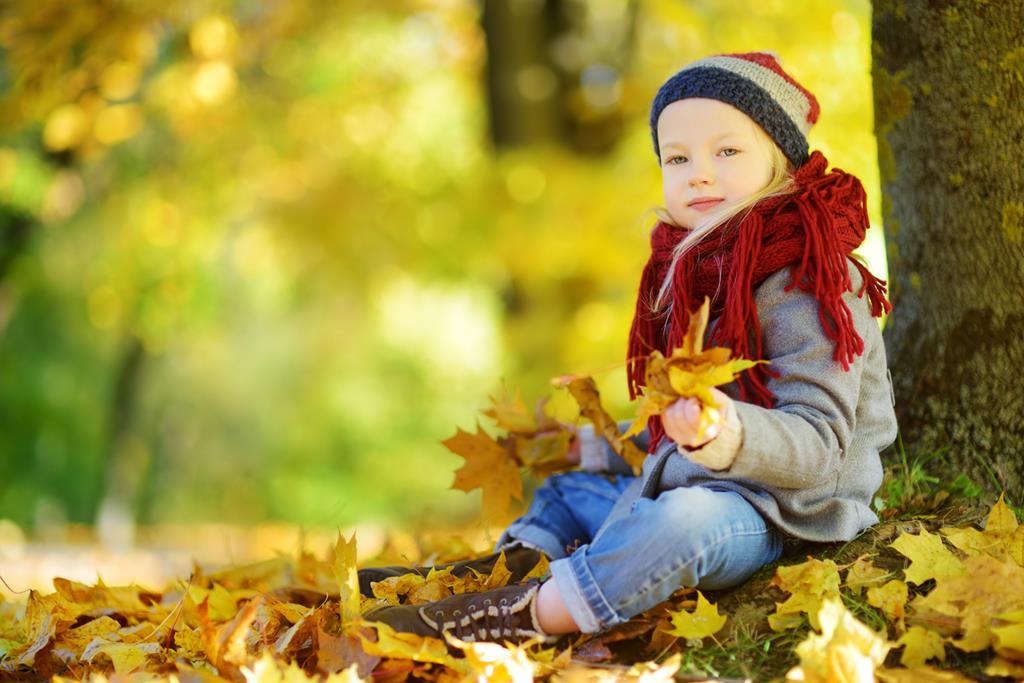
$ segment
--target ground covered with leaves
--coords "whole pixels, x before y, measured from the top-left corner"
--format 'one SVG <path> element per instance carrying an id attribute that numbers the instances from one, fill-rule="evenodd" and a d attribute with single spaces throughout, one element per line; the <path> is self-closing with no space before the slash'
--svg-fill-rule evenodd
<path id="1" fill-rule="evenodd" d="M 381 624 L 365 622 L 360 615 L 381 604 L 420 603 L 459 593 L 506 585 L 510 574 L 500 561 L 490 574 L 457 578 L 448 570 L 394 578 L 374 585 L 375 598 L 359 596 L 354 538 L 341 538 L 322 558 L 307 552 L 207 573 L 197 566 L 191 576 L 160 591 L 55 580 L 53 594 L 30 593 L 23 602 L 0 602 L 0 678 L 12 680 L 66 679 L 140 681 L 384 681 L 427 680 L 446 683 L 471 679 L 509 681 L 685 680 L 909 681 L 1014 680 L 1024 677 L 1024 528 L 1001 499 L 977 524 L 946 525 L 941 516 L 882 523 L 851 544 L 808 548 L 814 555 L 791 556 L 766 569 L 739 588 L 709 596 L 683 588 L 667 602 L 603 635 L 564 637 L 553 646 L 449 642 L 395 633 Z M 954 512 L 969 520 L 963 508 L 946 508 L 947 521 Z M 548 570 L 544 561 L 533 572 L 540 577 Z"/>

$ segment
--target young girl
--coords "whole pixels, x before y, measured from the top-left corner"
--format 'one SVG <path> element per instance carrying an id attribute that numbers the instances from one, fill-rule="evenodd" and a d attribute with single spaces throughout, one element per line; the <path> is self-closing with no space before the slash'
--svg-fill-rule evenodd
<path id="1" fill-rule="evenodd" d="M 628 375 L 631 398 L 643 392 L 646 356 L 655 348 L 667 356 L 681 341 L 690 314 L 709 296 L 712 310 L 706 345 L 730 347 L 735 357 L 766 360 L 714 394 L 724 420 L 697 439 L 698 400 L 680 399 L 651 421 L 637 442 L 649 452 L 639 478 L 590 430 L 581 430 L 574 453 L 583 469 L 550 477 L 537 491 L 528 512 L 506 530 L 496 547 L 505 551 L 516 581 L 545 553 L 551 560 L 549 579 L 479 593 L 458 595 L 425 605 L 382 608 L 365 615 L 399 630 L 440 637 L 444 630 L 466 640 L 517 640 L 605 630 L 658 604 L 683 585 L 715 590 L 736 585 L 781 555 L 784 539 L 825 542 L 849 540 L 878 520 L 869 505 L 883 478 L 879 452 L 895 440 L 896 424 L 882 339 L 876 317 L 890 310 L 883 284 L 849 254 L 863 241 L 868 224 L 863 187 L 855 177 L 828 166 L 821 152 L 808 153 L 807 133 L 818 117 L 818 102 L 767 53 L 717 55 L 690 64 L 667 80 L 654 97 L 649 124 L 662 173 L 665 206 L 651 235 L 652 252 L 642 276 L 629 343 Z M 388 568 L 360 571 L 361 587 L 396 573 L 424 569 Z M 455 564 L 456 573 L 493 566 L 493 557 Z"/>

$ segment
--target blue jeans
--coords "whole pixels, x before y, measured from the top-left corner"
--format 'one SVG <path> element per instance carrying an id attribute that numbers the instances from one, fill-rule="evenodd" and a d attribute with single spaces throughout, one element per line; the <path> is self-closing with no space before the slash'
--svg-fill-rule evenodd
<path id="1" fill-rule="evenodd" d="M 551 575 L 569 612 L 584 633 L 601 632 L 663 602 L 681 586 L 695 586 L 704 589 L 721 589 L 739 584 L 761 567 L 782 555 L 782 535 L 737 493 L 708 487 L 685 487 L 662 491 L 655 499 L 637 498 L 641 482 L 637 477 L 610 477 L 592 472 L 574 471 L 551 476 L 537 489 L 527 513 L 510 525 L 497 543 L 498 548 L 519 540 L 542 551 L 552 558 Z"/>

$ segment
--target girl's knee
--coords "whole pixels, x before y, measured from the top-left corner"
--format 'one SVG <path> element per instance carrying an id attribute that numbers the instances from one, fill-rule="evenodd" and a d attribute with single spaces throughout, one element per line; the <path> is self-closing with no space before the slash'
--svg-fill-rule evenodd
<path id="1" fill-rule="evenodd" d="M 662 492 L 655 500 L 640 499 L 634 507 L 634 512 L 649 516 L 653 532 L 670 543 L 694 543 L 701 546 L 733 534 L 757 533 L 766 530 L 766 524 L 760 514 L 738 494 L 728 491 L 710 489 L 702 487 L 681 487 Z"/>

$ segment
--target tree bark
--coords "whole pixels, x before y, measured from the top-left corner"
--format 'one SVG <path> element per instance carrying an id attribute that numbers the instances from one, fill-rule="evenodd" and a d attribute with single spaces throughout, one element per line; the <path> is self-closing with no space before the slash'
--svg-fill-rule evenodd
<path id="1" fill-rule="evenodd" d="M 909 455 L 923 457 L 944 453 L 933 470 L 952 479 L 962 472 L 991 490 L 1004 490 L 1017 505 L 1024 500 L 1024 387 L 1020 378 L 1024 365 L 1024 84 L 1024 1 L 991 2 L 983 0 L 929 1 L 875 0 L 872 20 L 875 117 L 894 310 L 884 331 L 902 436 Z"/>

